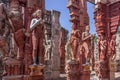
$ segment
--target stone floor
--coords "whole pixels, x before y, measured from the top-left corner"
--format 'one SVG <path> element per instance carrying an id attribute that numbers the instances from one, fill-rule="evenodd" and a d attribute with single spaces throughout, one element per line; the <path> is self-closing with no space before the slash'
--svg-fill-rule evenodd
<path id="1" fill-rule="evenodd" d="M 96 76 L 95 77 L 95 72 L 93 72 L 92 71 L 90 80 L 98 80 Z M 115 74 L 115 78 L 117 79 L 114 80 L 120 80 L 120 72 L 116 72 Z M 57 80 L 66 80 L 66 75 L 65 74 L 61 74 L 60 77 L 61 78 Z M 0 78 L 0 80 L 1 80 L 1 79 Z"/>
<path id="2" fill-rule="evenodd" d="M 93 72 L 92 71 L 90 80 L 98 80 L 97 76 L 95 76 L 95 72 Z M 114 80 L 120 80 L 120 72 L 116 72 L 115 74 L 115 78 L 117 79 Z M 62 77 L 58 80 L 66 80 L 66 75 L 65 74 L 61 74 L 60 77 Z"/>

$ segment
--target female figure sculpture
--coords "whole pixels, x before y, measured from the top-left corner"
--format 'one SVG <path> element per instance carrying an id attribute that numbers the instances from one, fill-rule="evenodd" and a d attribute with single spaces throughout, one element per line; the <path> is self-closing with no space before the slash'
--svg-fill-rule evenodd
<path id="1" fill-rule="evenodd" d="M 100 55 L 99 53 L 99 55 L 100 61 L 104 61 L 105 59 L 107 47 L 107 42 L 104 38 L 103 35 L 100 35 L 100 38 L 98 42 L 98 47 Z"/>
<path id="2" fill-rule="evenodd" d="M 72 55 L 72 59 L 74 60 L 78 57 L 77 56 L 78 49 L 80 36 L 80 32 L 77 28 L 77 26 L 74 22 L 72 25 L 72 30 L 70 39 L 72 47 L 72 53 L 73 51 Z"/>
<path id="3" fill-rule="evenodd" d="M 33 13 L 33 17 L 34 17 L 31 22 L 30 27 L 30 31 L 32 31 L 32 40 L 33 48 L 32 55 L 33 61 L 33 65 L 36 65 L 38 61 L 36 60 L 39 60 L 39 65 L 40 63 L 40 59 L 41 61 L 40 56 L 40 55 L 42 52 L 41 48 L 42 50 L 43 40 L 43 33 L 44 35 L 43 30 L 43 28 L 42 21 L 43 23 L 42 18 L 42 13 L 40 9 L 39 9 L 34 12 L 36 13 Z M 38 56 L 40 57 L 37 57 Z"/>
<path id="4" fill-rule="evenodd" d="M 87 27 L 86 25 L 85 32 L 82 33 L 82 38 L 83 44 L 82 44 L 84 51 L 85 59 L 85 63 L 88 63 L 90 60 L 92 48 L 89 47 L 92 47 L 91 41 L 92 43 L 92 37 L 93 37 L 89 32 L 90 29 L 89 24 Z M 90 51 L 90 49 L 91 49 L 91 50 Z M 83 53 L 82 52 L 82 54 L 83 54 Z M 83 59 L 83 61 L 84 61 L 84 60 Z"/>

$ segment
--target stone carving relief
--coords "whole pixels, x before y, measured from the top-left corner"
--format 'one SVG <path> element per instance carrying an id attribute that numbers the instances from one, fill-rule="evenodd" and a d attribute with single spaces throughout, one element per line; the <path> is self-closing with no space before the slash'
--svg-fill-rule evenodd
<path id="1" fill-rule="evenodd" d="M 24 34 L 25 28 L 24 30 L 23 23 L 22 14 L 20 8 L 21 8 L 19 2 L 20 1 L 14 0 L 16 1 L 12 0 L 10 3 L 10 11 L 8 17 L 9 15 L 9 20 L 12 30 L 12 31 L 14 35 L 14 39 L 17 45 L 18 49 L 17 55 L 17 59 L 19 60 L 23 59 L 24 52 L 23 47 L 24 49 L 24 40 L 25 36 Z"/>

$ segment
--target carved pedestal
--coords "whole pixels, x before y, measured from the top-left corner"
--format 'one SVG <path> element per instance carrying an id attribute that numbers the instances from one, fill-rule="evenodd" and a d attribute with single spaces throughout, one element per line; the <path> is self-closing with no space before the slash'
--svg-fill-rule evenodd
<path id="1" fill-rule="evenodd" d="M 31 73 L 30 71 L 30 76 L 32 80 L 44 80 L 44 76 L 43 71 L 45 67 L 44 65 L 30 65 Z"/>
<path id="2" fill-rule="evenodd" d="M 71 60 L 67 62 L 66 68 L 67 80 L 79 80 L 79 69 L 78 71 L 79 67 L 79 63 L 78 62 L 74 60 Z"/>
<path id="3" fill-rule="evenodd" d="M 90 65 L 88 64 L 83 64 L 81 73 L 80 74 L 80 79 L 78 80 L 90 80 L 90 71 L 91 73 L 90 69 Z"/>

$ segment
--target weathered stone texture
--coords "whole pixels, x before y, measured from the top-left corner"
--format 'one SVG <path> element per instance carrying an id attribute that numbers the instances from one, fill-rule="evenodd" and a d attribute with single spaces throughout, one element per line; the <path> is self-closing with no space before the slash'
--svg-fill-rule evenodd
<path id="1" fill-rule="evenodd" d="M 60 13 L 60 12 L 54 10 L 50 11 L 47 11 L 46 9 L 45 16 L 45 47 L 46 51 L 45 54 L 45 62 L 46 66 L 45 73 L 45 79 L 47 80 L 51 80 L 51 79 L 55 80 L 59 79 L 60 75 L 60 53 L 59 51 L 60 47 L 59 46 L 61 38 L 60 37 L 61 26 L 59 21 Z M 64 50 L 63 48 L 62 50 Z"/>

